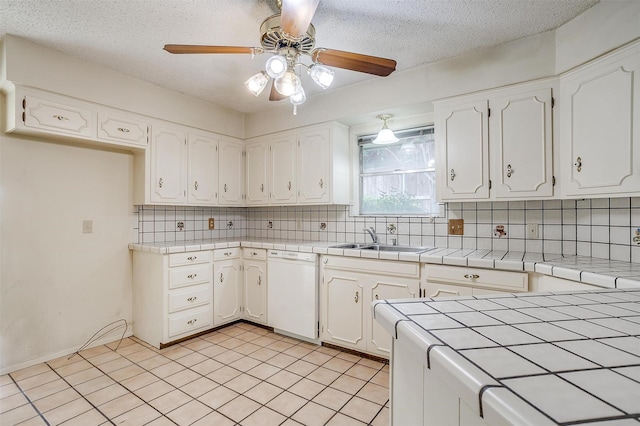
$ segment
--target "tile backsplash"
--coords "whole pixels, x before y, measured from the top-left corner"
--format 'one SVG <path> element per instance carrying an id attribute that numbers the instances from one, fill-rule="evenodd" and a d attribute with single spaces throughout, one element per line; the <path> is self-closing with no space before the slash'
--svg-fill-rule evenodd
<path id="1" fill-rule="evenodd" d="M 393 238 L 402 245 L 436 246 L 440 247 L 580 255 L 640 263 L 640 242 L 633 241 L 640 226 L 640 197 L 604 199 L 458 203 L 446 203 L 443 217 L 352 216 L 349 206 L 306 206 L 231 208 L 211 207 L 138 206 L 134 212 L 133 228 L 133 242 L 154 243 L 216 238 L 236 238 L 240 237 L 311 241 L 360 242 L 371 241 L 362 229 L 373 226 L 381 243 L 391 244 Z M 464 235 L 448 235 L 448 219 L 464 219 Z M 530 238 L 526 224 L 537 224 L 538 238 Z M 216 229 L 208 231 L 208 220 L 211 216 L 216 220 Z M 178 229 L 177 222 L 184 222 L 183 230 Z"/>

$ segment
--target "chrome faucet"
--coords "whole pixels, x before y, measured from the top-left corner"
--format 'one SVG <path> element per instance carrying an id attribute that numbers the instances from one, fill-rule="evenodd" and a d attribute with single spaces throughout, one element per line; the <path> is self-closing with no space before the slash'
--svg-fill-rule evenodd
<path id="1" fill-rule="evenodd" d="M 373 227 L 368 227 L 370 228 L 364 228 L 363 231 L 367 232 L 371 237 L 374 244 L 377 244 L 378 242 L 378 237 Z"/>

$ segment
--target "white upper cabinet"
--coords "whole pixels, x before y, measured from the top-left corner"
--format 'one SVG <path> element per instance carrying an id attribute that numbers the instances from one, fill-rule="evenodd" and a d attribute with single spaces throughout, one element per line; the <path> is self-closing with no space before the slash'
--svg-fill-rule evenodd
<path id="1" fill-rule="evenodd" d="M 239 141 L 228 139 L 219 139 L 219 205 L 243 205 L 244 201 L 244 145 Z"/>
<path id="2" fill-rule="evenodd" d="M 474 95 L 447 100 L 435 103 L 435 127 L 437 158 L 437 196 L 440 201 L 461 201 L 470 200 L 547 198 L 553 196 L 553 154 L 552 81 L 544 81 L 489 91 Z"/>
<path id="3" fill-rule="evenodd" d="M 296 136 L 292 134 L 285 134 L 271 139 L 270 146 L 270 184 L 270 203 L 275 204 L 295 204 L 297 199 L 296 194 Z"/>
<path id="4" fill-rule="evenodd" d="M 562 187 L 564 195 L 571 197 L 637 196 L 640 191 L 640 81 L 640 45 L 636 44 L 594 61 L 561 77 L 560 84 L 561 89 Z"/>
<path id="5" fill-rule="evenodd" d="M 25 96 L 23 99 L 23 120 L 24 126 L 34 129 L 41 130 L 52 134 L 67 135 L 90 138 L 95 135 L 96 127 L 96 113 L 87 106 L 80 102 L 55 96 L 37 96 Z"/>
<path id="6" fill-rule="evenodd" d="M 298 137 L 298 161 L 299 167 L 297 175 L 298 191 L 298 202 L 308 204 L 326 204 L 330 203 L 330 193 L 329 189 L 331 169 L 332 169 L 331 160 L 330 130 L 327 128 L 308 132 L 300 133 Z"/>
<path id="7" fill-rule="evenodd" d="M 188 183 L 187 200 L 188 204 L 203 205 L 213 205 L 217 204 L 218 183 L 218 140 L 212 135 L 207 136 L 196 134 L 188 134 Z"/>
<path id="8" fill-rule="evenodd" d="M 150 202 L 158 204 L 183 204 L 186 199 L 186 181 L 187 177 L 186 166 L 186 159 L 187 151 L 186 140 L 187 136 L 185 132 L 179 129 L 161 126 L 153 126 L 152 141 L 150 152 Z"/>
<path id="9" fill-rule="evenodd" d="M 100 140 L 126 145 L 136 146 L 144 148 L 148 144 L 150 123 L 123 113 L 116 113 L 110 110 L 104 109 L 98 110 L 98 117 L 97 138 Z"/>
<path id="10" fill-rule="evenodd" d="M 436 103 L 435 114 L 436 156 L 438 163 L 436 167 L 437 175 L 437 195 L 439 200 L 478 199 L 485 199 L 489 197 L 488 121 L 488 103 L 486 99 L 476 101 L 458 100 Z"/>
<path id="11" fill-rule="evenodd" d="M 268 203 L 269 190 L 267 177 L 268 169 L 268 157 L 269 145 L 265 142 L 257 142 L 246 145 L 245 149 L 246 155 L 246 205 L 264 205 Z"/>

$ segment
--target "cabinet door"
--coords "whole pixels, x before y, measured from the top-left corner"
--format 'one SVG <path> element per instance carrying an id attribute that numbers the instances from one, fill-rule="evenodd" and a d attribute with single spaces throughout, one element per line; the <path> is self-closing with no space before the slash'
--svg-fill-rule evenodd
<path id="1" fill-rule="evenodd" d="M 330 203 L 330 184 L 331 166 L 330 161 L 332 157 L 331 152 L 330 130 L 328 128 L 306 133 L 301 133 L 298 138 L 298 164 L 299 166 L 297 175 L 298 193 L 298 202 L 302 204 L 325 203 Z"/>
<path id="2" fill-rule="evenodd" d="M 242 276 L 240 268 L 241 260 L 230 260 L 226 261 L 214 262 L 214 289 L 213 293 L 214 301 L 214 325 L 219 325 L 237 319 L 241 318 L 242 292 Z"/>
<path id="3" fill-rule="evenodd" d="M 366 341 L 364 337 L 365 330 L 363 318 L 364 295 L 362 282 L 357 275 L 325 269 L 323 280 L 321 301 L 322 311 L 322 326 L 321 337 L 323 341 L 328 341 L 343 346 L 355 349 L 366 350 Z"/>
<path id="4" fill-rule="evenodd" d="M 150 198 L 151 202 L 177 204 L 185 203 L 186 197 L 186 133 L 182 131 L 168 127 L 154 126 L 151 145 L 150 183 L 151 187 Z"/>
<path id="5" fill-rule="evenodd" d="M 295 204 L 297 199 L 296 196 L 295 168 L 296 158 L 296 137 L 293 135 L 283 135 L 282 137 L 272 140 L 270 149 L 271 165 L 270 171 L 271 181 L 271 186 L 270 203 L 275 204 Z"/>
<path id="6" fill-rule="evenodd" d="M 418 279 L 415 280 L 389 277 L 372 277 L 367 286 L 367 305 L 369 306 L 371 302 L 375 300 L 416 298 L 418 295 L 420 284 Z M 372 352 L 385 356 L 390 356 L 392 343 L 391 337 L 387 331 L 374 319 L 370 308 L 365 313 L 368 331 L 367 336 L 368 337 L 367 348 L 368 352 Z"/>
<path id="7" fill-rule="evenodd" d="M 244 267 L 244 282 L 245 286 L 244 297 L 244 310 L 245 318 L 257 322 L 267 324 L 267 286 L 266 261 L 255 261 L 245 260 Z"/>
<path id="8" fill-rule="evenodd" d="M 219 204 L 224 205 L 243 205 L 243 162 L 243 146 L 238 143 L 225 140 L 219 140 Z"/>
<path id="9" fill-rule="evenodd" d="M 24 114 L 23 116 L 24 126 L 45 131 L 52 134 L 70 135 L 85 138 L 96 138 L 96 113 L 87 109 L 80 103 L 60 97 L 51 97 L 60 101 L 58 102 L 47 99 L 30 96 L 25 96 L 23 102 Z"/>
<path id="10" fill-rule="evenodd" d="M 491 99 L 490 135 L 492 156 L 492 176 L 495 186 L 495 197 L 500 198 L 519 198 L 549 196 L 553 195 L 551 88 Z"/>
<path id="11" fill-rule="evenodd" d="M 218 180 L 218 143 L 216 139 L 200 135 L 189 134 L 188 139 L 188 203 L 202 205 L 215 205 L 217 202 Z"/>
<path id="12" fill-rule="evenodd" d="M 257 143 L 246 146 L 246 205 L 264 205 L 268 204 L 268 191 L 267 176 L 268 154 L 268 143 Z"/>
<path id="13" fill-rule="evenodd" d="M 436 114 L 435 127 L 437 156 L 438 188 L 438 200 L 475 199 L 485 199 L 489 197 L 488 122 L 488 104 L 487 100 L 473 102 L 450 104 L 436 104 Z"/>
<path id="14" fill-rule="evenodd" d="M 563 153 L 563 189 L 566 195 L 596 195 L 607 196 L 613 193 L 621 193 L 638 194 L 640 185 L 640 82 L 637 77 L 640 72 L 640 54 L 629 50 L 597 61 L 561 79 L 562 141 L 566 148 Z"/>
<path id="15" fill-rule="evenodd" d="M 425 285 L 425 297 L 431 298 L 442 297 L 467 296 L 472 295 L 472 287 L 461 286 L 427 282 Z"/>
<path id="16" fill-rule="evenodd" d="M 116 113 L 109 110 L 100 110 L 98 113 L 98 118 L 97 139 L 122 144 L 142 147 L 146 147 L 148 143 L 149 123 L 143 121 L 129 115 Z"/>

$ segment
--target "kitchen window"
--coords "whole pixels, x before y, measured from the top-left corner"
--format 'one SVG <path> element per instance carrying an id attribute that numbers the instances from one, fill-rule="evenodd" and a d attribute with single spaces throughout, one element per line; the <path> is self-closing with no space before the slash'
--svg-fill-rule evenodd
<path id="1" fill-rule="evenodd" d="M 358 137 L 360 173 L 359 177 L 360 195 L 360 215 L 436 215 L 440 211 L 435 196 L 435 146 L 433 126 L 394 131 L 399 140 L 396 144 L 378 145 L 372 143 L 376 134 Z"/>

